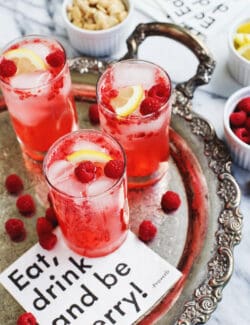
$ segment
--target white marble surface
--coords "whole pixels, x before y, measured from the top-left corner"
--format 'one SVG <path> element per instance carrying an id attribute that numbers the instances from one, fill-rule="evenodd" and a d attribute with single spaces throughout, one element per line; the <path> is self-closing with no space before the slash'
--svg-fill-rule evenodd
<path id="1" fill-rule="evenodd" d="M 218 307 L 208 322 L 209 325 L 250 325 L 250 271 L 249 264 L 250 238 L 249 234 L 250 226 L 250 172 L 233 165 L 233 173 L 242 191 L 241 210 L 244 217 L 243 237 L 240 245 L 235 247 L 235 268 L 233 276 L 223 291 L 223 298 Z M 69 56 L 73 56 L 77 54 L 71 47 L 67 39 L 60 13 L 61 0 L 0 0 L 0 48 L 6 45 L 6 43 L 17 37 L 32 33 L 50 35 L 56 36 L 65 46 Z M 225 101 L 229 94 L 240 87 L 230 76 L 226 70 L 226 65 L 224 61 L 223 66 L 223 73 L 218 73 L 214 76 L 211 85 L 203 87 L 196 91 L 193 102 L 193 109 L 208 119 L 214 126 L 219 137 L 223 139 L 223 109 Z M 139 56 L 145 59 L 151 59 L 159 63 L 168 70 L 171 76 L 174 81 L 179 81 L 189 77 L 194 73 L 196 62 L 188 51 L 186 51 L 175 44 L 170 44 L 170 49 L 167 39 L 163 46 L 156 37 L 152 42 L 145 42 L 140 49 Z M 146 22 L 152 20 L 152 15 L 145 16 L 145 12 L 137 11 L 134 18 L 134 26 L 140 22 Z M 125 47 L 122 47 L 121 53 L 125 52 Z M 220 90 L 215 86 L 220 84 Z M 166 51 L 160 50 L 166 47 Z M 160 18 L 163 13 L 159 13 Z M 225 26 L 226 31 L 229 26 Z"/>

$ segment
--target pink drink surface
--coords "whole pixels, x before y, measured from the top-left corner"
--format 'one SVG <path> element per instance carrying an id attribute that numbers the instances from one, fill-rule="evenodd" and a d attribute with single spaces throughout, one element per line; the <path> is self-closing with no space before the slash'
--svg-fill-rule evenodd
<path id="1" fill-rule="evenodd" d="M 146 62 L 140 63 L 133 61 L 127 63 L 119 63 L 108 69 L 104 75 L 102 76 L 98 85 L 99 109 L 101 126 L 103 130 L 112 135 L 121 143 L 126 153 L 127 159 L 127 172 L 129 177 L 146 177 L 156 172 L 162 162 L 166 162 L 169 157 L 169 127 L 171 112 L 171 105 L 169 99 L 171 92 L 170 80 L 163 70 L 156 66 Z M 144 92 L 144 100 L 147 95 L 151 87 L 159 84 L 163 85 L 170 93 L 158 110 L 150 114 L 142 115 L 140 111 L 140 107 L 141 101 L 133 113 L 125 117 L 117 116 L 114 110 L 106 105 L 107 100 L 110 100 L 107 90 L 118 90 L 124 87 L 138 85 L 142 85 Z"/>
<path id="2" fill-rule="evenodd" d="M 98 162 L 94 162 L 98 170 L 94 179 L 87 183 L 83 183 L 78 180 L 75 174 L 75 169 L 79 163 L 72 162 L 68 161 L 67 156 L 79 150 L 92 150 L 104 153 L 108 155 L 114 159 L 123 160 L 123 156 L 119 146 L 114 147 L 114 141 L 103 137 L 101 133 L 92 132 L 82 133 L 79 131 L 67 136 L 65 140 L 61 141 L 56 147 L 52 147 L 46 160 L 45 172 L 50 185 L 50 193 L 62 232 L 70 248 L 81 255 L 93 257 L 106 255 L 119 247 L 121 243 L 125 240 L 128 228 L 128 212 L 126 188 L 126 178 L 124 173 L 121 179 L 113 179 L 106 176 L 103 170 L 106 163 Z"/>
<path id="3" fill-rule="evenodd" d="M 2 61 L 4 54 L 11 50 L 18 49 L 26 49 L 30 50 L 40 57 L 45 64 L 46 69 L 34 71 L 27 73 L 18 73 L 13 76 L 1 79 L 1 83 L 2 89 L 16 134 L 25 152 L 33 158 L 37 160 L 42 160 L 44 154 L 55 141 L 64 134 L 68 133 L 77 128 L 77 119 L 75 106 L 71 91 L 71 82 L 70 75 L 64 51 L 60 45 L 56 42 L 48 39 L 40 38 L 27 38 L 12 46 L 3 53 Z M 52 67 L 46 61 L 47 56 L 57 50 L 64 54 L 64 61 L 62 65 L 58 67 Z"/>

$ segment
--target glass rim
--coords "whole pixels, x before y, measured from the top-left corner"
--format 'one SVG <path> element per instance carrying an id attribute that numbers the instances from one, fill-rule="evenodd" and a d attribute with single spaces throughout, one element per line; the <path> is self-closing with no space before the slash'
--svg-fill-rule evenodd
<path id="1" fill-rule="evenodd" d="M 121 184 L 124 178 L 126 178 L 126 173 L 127 161 L 125 152 L 122 146 L 121 145 L 114 137 L 103 131 L 94 129 L 80 129 L 75 131 L 74 131 L 67 134 L 61 137 L 55 141 L 46 154 L 44 159 L 43 162 L 43 174 L 47 183 L 52 188 L 59 193 L 66 197 L 71 198 L 82 200 L 85 200 L 99 198 L 106 195 L 106 194 L 110 192 Z M 115 143 L 120 150 L 121 151 L 124 163 L 122 175 L 116 180 L 112 186 L 108 188 L 104 191 L 100 193 L 92 195 L 82 196 L 77 196 L 68 194 L 63 191 L 59 189 L 54 185 L 51 182 L 48 177 L 47 172 L 48 170 L 47 165 L 47 161 L 49 158 L 50 153 L 54 151 L 54 150 L 58 145 L 60 143 L 66 139 L 67 138 L 69 138 L 73 136 L 78 133 L 98 133 L 98 134 L 110 139 L 113 143 Z"/>
<path id="2" fill-rule="evenodd" d="M 155 116 L 156 116 L 160 113 L 166 109 L 166 105 L 169 104 L 173 96 L 173 91 L 172 82 L 170 77 L 166 70 L 164 69 L 159 65 L 150 61 L 145 60 L 141 59 L 126 59 L 124 60 L 118 61 L 110 64 L 106 70 L 101 74 L 97 81 L 96 86 L 96 91 L 97 103 L 101 105 L 104 109 L 106 114 L 107 113 L 113 117 L 117 117 L 117 114 L 109 109 L 108 108 L 108 107 L 103 104 L 100 99 L 101 97 L 98 90 L 100 85 L 104 78 L 106 73 L 115 66 L 121 64 L 130 63 L 128 62 L 135 63 L 143 63 L 154 66 L 158 69 L 163 72 L 163 73 L 167 78 L 169 82 L 170 88 L 170 93 L 168 98 L 166 102 L 163 102 L 158 110 L 149 114 L 145 115 L 131 115 L 133 114 L 123 117 L 119 117 L 119 119 L 124 120 L 139 120 L 137 119 L 144 120 L 150 119 Z"/>
<path id="3" fill-rule="evenodd" d="M 66 51 L 62 43 L 52 36 L 48 35 L 32 34 L 28 34 L 30 35 L 21 36 L 12 40 L 5 45 L 1 50 L 0 53 L 0 57 L 4 56 L 4 53 L 10 46 L 22 41 L 23 40 L 28 39 L 43 38 L 41 39 L 51 40 L 58 44 L 60 46 L 64 53 L 65 59 L 63 66 L 58 74 L 54 77 L 48 81 L 43 83 L 40 85 L 32 87 L 21 88 L 19 87 L 12 87 L 11 84 L 5 81 L 0 78 L 0 82 L 10 87 L 11 89 L 25 91 L 37 89 L 42 89 L 48 86 L 50 83 L 55 81 L 60 78 L 64 71 L 66 66 L 67 66 L 67 60 Z"/>

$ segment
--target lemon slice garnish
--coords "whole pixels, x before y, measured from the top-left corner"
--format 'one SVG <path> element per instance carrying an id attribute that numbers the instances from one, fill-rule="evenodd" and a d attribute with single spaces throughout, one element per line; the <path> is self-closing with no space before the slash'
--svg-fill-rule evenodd
<path id="1" fill-rule="evenodd" d="M 250 21 L 247 22 L 242 24 L 237 28 L 237 33 L 250 33 Z"/>
<path id="2" fill-rule="evenodd" d="M 118 90 L 118 95 L 110 101 L 111 104 L 117 114 L 118 115 L 123 117 L 127 116 L 131 114 L 136 110 L 144 96 L 144 91 L 141 85 L 137 85 L 133 86 L 123 87 Z"/>
<path id="3" fill-rule="evenodd" d="M 250 44 L 247 44 L 242 46 L 237 50 L 240 55 L 246 59 L 250 61 Z"/>
<path id="4" fill-rule="evenodd" d="M 14 61 L 17 67 L 17 73 L 15 74 L 29 73 L 34 72 L 40 70 L 46 70 L 46 65 L 42 58 L 33 51 L 29 49 L 25 48 L 20 48 L 12 50 L 11 50 L 5 53 L 4 56 L 7 59 Z"/>
<path id="5" fill-rule="evenodd" d="M 249 34 L 247 33 L 237 33 L 236 35 L 235 33 L 234 39 L 234 43 L 236 48 L 238 48 L 244 45 L 249 44 L 250 44 L 250 32 Z"/>
<path id="6" fill-rule="evenodd" d="M 66 157 L 67 160 L 71 162 L 77 163 L 83 161 L 92 161 L 101 163 L 105 163 L 112 159 L 109 155 L 103 152 L 94 150 L 87 149 L 83 149 L 74 152 Z"/>

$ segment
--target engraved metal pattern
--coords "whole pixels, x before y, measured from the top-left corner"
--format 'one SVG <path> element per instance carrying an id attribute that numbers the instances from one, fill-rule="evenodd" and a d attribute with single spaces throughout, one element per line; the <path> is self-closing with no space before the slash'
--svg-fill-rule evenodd
<path id="1" fill-rule="evenodd" d="M 207 160 L 207 164 L 214 174 L 218 182 L 217 195 L 222 202 L 221 213 L 216 217 L 218 221 L 218 228 L 215 234 L 215 244 L 213 256 L 207 265 L 207 270 L 206 279 L 196 288 L 190 301 L 186 302 L 182 311 L 174 325 L 193 325 L 207 322 L 222 297 L 222 292 L 223 288 L 230 278 L 233 271 L 233 247 L 240 242 L 241 238 L 242 220 L 242 216 L 239 211 L 240 193 L 239 187 L 231 174 L 231 161 L 227 150 L 223 142 L 218 139 L 214 130 L 210 123 L 191 111 L 192 107 L 191 99 L 197 86 L 208 83 L 211 77 L 215 64 L 209 53 L 197 39 L 181 27 L 172 24 L 164 23 L 139 24 L 127 41 L 128 51 L 122 59 L 136 58 L 139 45 L 144 41 L 147 36 L 157 35 L 170 37 L 182 43 L 191 49 L 193 53 L 197 56 L 199 63 L 197 70 L 196 75 L 186 82 L 177 85 L 175 92 L 175 100 L 173 104 L 173 114 L 187 121 L 194 136 L 201 138 L 204 145 L 204 155 Z M 109 63 L 91 58 L 77 58 L 70 60 L 70 68 L 81 73 L 91 72 L 100 73 L 104 71 Z"/>
<path id="2" fill-rule="evenodd" d="M 207 278 L 195 291 L 191 300 L 185 304 L 184 310 L 179 318 L 176 322 L 176 325 L 187 325 L 205 323 L 210 317 L 212 313 L 221 299 L 223 287 L 231 277 L 233 270 L 233 246 L 239 243 L 241 238 L 242 217 L 238 209 L 240 198 L 240 190 L 235 180 L 231 174 L 231 161 L 227 150 L 223 142 L 218 139 L 213 128 L 206 120 L 191 112 L 192 105 L 190 100 L 197 86 L 205 84 L 209 82 L 215 66 L 215 62 L 208 52 L 196 38 L 180 27 L 171 24 L 155 23 L 148 24 L 140 24 L 127 41 L 128 51 L 124 58 L 136 57 L 138 51 L 138 47 L 147 36 L 157 35 L 161 35 L 169 37 L 179 41 L 184 44 L 192 50 L 199 60 L 199 64 L 195 76 L 189 80 L 176 86 L 175 95 L 175 101 L 173 105 L 173 113 L 185 119 L 189 122 L 192 133 L 204 139 L 204 153 L 208 161 L 208 165 L 217 177 L 218 183 L 217 195 L 224 201 L 224 205 L 218 219 L 218 231 L 215 233 L 217 246 L 213 257 L 208 264 Z"/>
<path id="3" fill-rule="evenodd" d="M 85 57 L 76 57 L 78 58 L 69 59 L 68 61 L 69 67 L 72 71 L 76 71 L 82 74 L 91 72 L 92 73 L 99 74 L 105 71 L 109 63 L 103 60 L 99 60 L 95 58 Z"/>

